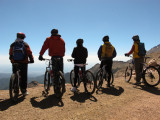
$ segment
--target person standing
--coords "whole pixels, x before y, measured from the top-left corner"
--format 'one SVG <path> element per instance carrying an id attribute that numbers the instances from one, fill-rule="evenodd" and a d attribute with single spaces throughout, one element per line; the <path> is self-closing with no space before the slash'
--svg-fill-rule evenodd
<path id="1" fill-rule="evenodd" d="M 39 60 L 43 60 L 43 58 L 44 60 L 43 55 L 48 48 L 49 50 L 48 55 L 51 56 L 52 64 L 53 62 L 52 66 L 53 70 L 56 69 L 57 69 L 55 64 L 54 63 L 57 63 L 59 67 L 60 71 L 64 72 L 63 71 L 63 57 L 65 54 L 65 43 L 63 39 L 62 39 L 60 34 L 58 34 L 58 29 L 52 29 L 51 32 L 51 36 L 46 38 L 46 40 L 45 40 L 43 45 L 40 51 Z M 66 90 L 65 87 L 65 83 L 63 86 L 63 92 L 67 91 Z M 59 58 L 60 60 L 61 61 L 57 62 L 55 60 L 55 58 Z"/>
<path id="2" fill-rule="evenodd" d="M 140 82 L 142 75 L 141 77 L 141 73 L 143 69 L 143 64 L 141 63 L 144 63 L 144 56 L 139 55 L 140 48 L 139 50 L 139 48 L 140 40 L 138 35 L 136 35 L 132 37 L 133 41 L 133 44 L 131 50 L 127 53 L 125 53 L 125 56 L 128 56 L 133 53 L 134 64 L 135 66 L 136 77 L 136 81 L 135 85 L 138 85 L 142 83 Z"/>
<path id="3" fill-rule="evenodd" d="M 100 67 L 101 69 L 104 65 L 106 66 L 105 69 L 108 74 L 108 82 L 107 86 L 110 87 L 110 83 L 112 70 L 113 58 L 116 57 L 116 50 L 113 45 L 109 42 L 109 36 L 107 35 L 108 36 L 104 36 L 102 40 L 104 43 L 105 44 L 101 45 L 98 51 L 98 57 L 101 62 Z"/>
<path id="4" fill-rule="evenodd" d="M 73 59 L 74 57 L 74 65 L 75 63 L 74 70 L 75 75 L 74 80 L 74 85 L 71 89 L 72 92 L 76 92 L 77 90 L 76 85 L 78 77 L 79 70 L 80 68 L 82 72 L 82 76 L 84 73 L 86 68 L 85 67 L 85 66 L 82 67 L 75 64 L 86 64 L 86 61 L 88 56 L 88 52 L 87 48 L 83 47 L 83 41 L 84 43 L 83 39 L 79 39 L 76 41 L 77 47 L 74 48 L 71 56 L 72 56 Z M 84 83 L 85 92 L 87 92 L 86 85 L 86 83 Z"/>
<path id="5" fill-rule="evenodd" d="M 21 71 L 21 76 L 20 87 L 21 91 L 24 96 L 27 95 L 28 95 L 27 88 L 27 81 L 28 67 L 28 63 L 34 63 L 34 58 L 32 54 L 32 52 L 29 45 L 25 42 L 24 41 L 25 37 L 26 39 L 26 35 L 24 33 L 20 32 L 18 33 L 17 34 L 17 39 L 10 45 L 9 56 L 10 61 L 11 59 L 12 66 L 12 70 L 14 74 L 16 72 L 15 68 L 14 63 L 19 63 L 19 67 Z M 28 59 L 29 57 L 29 61 Z"/>

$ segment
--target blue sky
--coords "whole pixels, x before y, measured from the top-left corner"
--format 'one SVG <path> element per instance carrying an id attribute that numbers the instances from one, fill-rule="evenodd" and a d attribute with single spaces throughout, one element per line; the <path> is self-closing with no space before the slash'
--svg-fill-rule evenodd
<path id="1" fill-rule="evenodd" d="M 160 6 L 160 0 L 0 0 L 0 39 L 1 43 L 0 52 L 0 72 L 8 72 L 10 68 L 10 64 L 8 58 L 8 52 L 10 45 L 16 38 L 16 32 L 24 32 L 27 36 L 25 40 L 30 46 L 35 57 L 35 64 L 28 66 L 36 71 L 41 70 L 36 66 L 42 66 L 41 69 L 44 69 L 45 65 L 44 62 L 39 62 L 38 59 L 39 52 L 44 41 L 50 34 L 51 29 L 56 28 L 60 31 L 59 32 L 66 43 L 66 56 L 64 61 L 66 65 L 65 66 L 65 71 L 68 71 L 74 66 L 66 62 L 66 58 L 70 58 L 73 48 L 76 46 L 76 41 L 79 37 L 84 39 L 84 46 L 87 47 L 89 54 L 88 62 L 91 66 L 98 62 L 97 55 L 97 51 L 100 45 L 103 44 L 102 40 L 103 36 L 108 35 L 110 36 L 110 41 L 115 47 L 117 51 L 117 58 L 114 60 L 124 60 L 128 59 L 122 55 L 130 50 L 133 42 L 131 38 L 134 35 L 138 34 L 142 42 L 144 42 L 147 50 L 159 44 L 160 38 Z M 45 55 L 47 57 L 47 51 Z"/>

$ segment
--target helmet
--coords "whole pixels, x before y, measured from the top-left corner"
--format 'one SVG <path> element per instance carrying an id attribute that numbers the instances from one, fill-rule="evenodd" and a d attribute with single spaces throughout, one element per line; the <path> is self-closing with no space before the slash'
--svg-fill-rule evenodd
<path id="1" fill-rule="evenodd" d="M 26 38 L 25 34 L 21 32 L 17 33 L 17 38 L 21 38 L 22 39 Z"/>
<path id="2" fill-rule="evenodd" d="M 139 40 L 139 36 L 137 35 L 136 35 L 131 38 L 135 41 L 138 41 Z"/>
<path id="3" fill-rule="evenodd" d="M 52 29 L 51 32 L 52 35 L 57 34 L 58 34 L 58 29 Z"/>
<path id="4" fill-rule="evenodd" d="M 82 44 L 83 43 L 83 39 L 79 39 L 75 42 L 78 44 Z"/>
<path id="5" fill-rule="evenodd" d="M 108 35 L 106 36 L 103 37 L 103 42 L 109 41 L 109 36 Z"/>

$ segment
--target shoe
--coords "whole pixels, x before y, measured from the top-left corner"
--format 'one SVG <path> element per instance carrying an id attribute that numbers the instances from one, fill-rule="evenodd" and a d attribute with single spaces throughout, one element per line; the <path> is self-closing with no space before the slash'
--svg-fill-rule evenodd
<path id="1" fill-rule="evenodd" d="M 75 87 L 73 87 L 69 90 L 72 92 L 76 92 L 77 90 L 77 88 Z"/>
<path id="2" fill-rule="evenodd" d="M 141 83 L 142 82 L 137 82 L 132 85 L 140 85 Z"/>
<path id="3" fill-rule="evenodd" d="M 29 95 L 29 93 L 27 91 L 23 93 L 22 92 L 23 96 L 25 96 Z"/>

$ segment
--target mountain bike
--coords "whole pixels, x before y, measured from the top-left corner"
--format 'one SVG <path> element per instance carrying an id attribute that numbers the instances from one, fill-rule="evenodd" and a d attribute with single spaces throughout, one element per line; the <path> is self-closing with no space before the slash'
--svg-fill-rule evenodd
<path id="1" fill-rule="evenodd" d="M 15 73 L 12 73 L 9 84 L 9 91 L 10 99 L 14 101 L 15 103 L 17 101 L 19 94 L 19 90 L 20 86 L 19 88 L 19 83 L 21 79 L 21 77 L 20 64 L 18 63 L 13 63 L 13 67 L 15 68 Z"/>
<path id="2" fill-rule="evenodd" d="M 53 90 L 57 98 L 61 98 L 63 95 L 65 91 L 65 81 L 63 73 L 59 69 L 58 63 L 60 59 L 58 58 L 52 58 L 55 59 L 56 62 L 54 64 L 55 68 L 53 72 L 52 65 L 52 60 L 50 59 L 46 59 L 44 57 L 44 61 L 45 59 L 48 62 L 48 67 L 47 65 L 44 77 L 44 92 L 43 90 L 42 95 L 47 95 L 49 94 L 50 86 L 53 86 Z"/>
<path id="3" fill-rule="evenodd" d="M 95 90 L 96 86 L 96 83 L 95 78 L 92 72 L 88 70 L 85 70 L 84 73 L 79 69 L 78 77 L 76 87 L 77 89 L 79 87 L 81 82 L 85 83 L 84 84 L 85 90 L 86 90 L 88 91 L 84 91 L 90 94 L 93 94 Z M 74 70 L 75 69 L 71 70 L 70 75 L 70 82 L 73 88 L 74 84 L 74 80 L 75 76 Z M 74 64 L 75 66 L 84 67 L 88 64 Z M 75 60 L 71 59 L 66 60 L 69 62 L 73 62 Z"/>
<path id="4" fill-rule="evenodd" d="M 103 67 L 99 69 L 96 75 L 97 87 L 98 91 L 101 87 L 102 88 L 103 83 L 104 79 L 107 83 L 108 85 L 108 78 L 109 74 L 107 73 L 105 69 L 106 65 L 103 65 Z M 111 72 L 110 86 L 111 85 L 112 85 L 114 81 L 114 79 L 113 72 Z"/>
<path id="5" fill-rule="evenodd" d="M 160 81 L 160 73 L 157 68 L 153 66 L 149 66 L 146 62 L 147 59 L 151 57 L 144 57 L 144 63 L 142 63 L 143 67 L 143 70 L 141 74 L 143 81 L 146 85 L 154 87 L 152 86 L 154 86 L 158 85 Z M 131 80 L 132 76 L 132 74 L 134 66 L 134 62 L 132 60 L 127 67 L 125 71 L 125 81 L 128 82 Z"/>
<path id="6" fill-rule="evenodd" d="M 20 86 L 21 78 L 21 69 L 20 71 L 21 67 L 21 63 L 13 63 L 14 72 L 12 74 L 10 78 L 9 87 L 9 91 L 10 99 L 14 101 L 15 102 L 16 102 L 19 96 L 19 89 L 20 89 L 22 93 L 22 90 Z M 25 96 L 24 94 L 23 97 Z"/>

